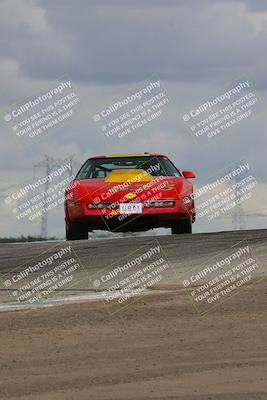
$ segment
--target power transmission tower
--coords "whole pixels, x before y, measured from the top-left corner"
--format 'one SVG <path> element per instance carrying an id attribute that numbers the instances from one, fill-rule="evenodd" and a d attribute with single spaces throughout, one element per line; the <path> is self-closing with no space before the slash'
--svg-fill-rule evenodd
<path id="1" fill-rule="evenodd" d="M 235 202 L 236 204 L 232 212 L 232 221 L 233 229 L 236 230 L 244 230 L 245 228 L 245 215 L 241 201 L 242 194 L 240 190 L 239 189 L 238 184 L 241 180 L 240 176 L 238 175 L 234 177 L 235 188 L 234 190 L 235 198 Z M 235 163 L 235 169 L 237 169 L 239 165 Z"/>
<path id="2" fill-rule="evenodd" d="M 47 237 L 48 225 L 48 214 L 46 206 L 47 201 L 48 197 L 49 186 L 50 184 L 49 180 L 47 179 L 45 183 L 45 188 L 43 202 L 43 206 L 41 220 L 41 226 L 40 235 L 43 239 Z M 34 165 L 34 167 L 40 167 L 45 169 L 45 173 L 47 177 L 51 172 L 56 168 L 61 166 L 62 164 L 62 160 L 56 160 L 52 157 L 49 157 L 49 156 L 45 154 L 45 156 L 44 160 Z M 72 176 L 73 172 L 73 155 L 68 158 L 63 160 L 65 161 L 63 162 L 70 162 L 69 176 Z"/>

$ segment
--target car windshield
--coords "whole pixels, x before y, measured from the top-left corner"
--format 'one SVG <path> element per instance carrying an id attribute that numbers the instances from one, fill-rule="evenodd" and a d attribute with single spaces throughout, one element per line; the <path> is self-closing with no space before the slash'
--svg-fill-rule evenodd
<path id="1" fill-rule="evenodd" d="M 131 156 L 129 157 L 115 157 L 105 158 L 91 159 L 87 160 L 85 164 L 81 168 L 76 177 L 76 179 L 102 179 L 107 177 L 112 171 L 120 169 L 142 169 L 147 171 L 153 176 L 174 176 L 178 177 L 182 175 L 167 157 L 162 156 L 158 157 L 154 156 Z"/>

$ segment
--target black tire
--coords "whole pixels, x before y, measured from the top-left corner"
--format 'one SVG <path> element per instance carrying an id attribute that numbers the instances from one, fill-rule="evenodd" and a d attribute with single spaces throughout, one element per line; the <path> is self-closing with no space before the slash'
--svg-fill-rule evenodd
<path id="1" fill-rule="evenodd" d="M 176 221 L 175 223 L 171 228 L 172 235 L 173 234 L 191 234 L 192 232 L 192 223 L 191 219 L 186 219 L 188 220 L 184 220 Z"/>
<path id="2" fill-rule="evenodd" d="M 66 240 L 83 240 L 88 239 L 88 232 L 81 224 L 66 222 Z"/>

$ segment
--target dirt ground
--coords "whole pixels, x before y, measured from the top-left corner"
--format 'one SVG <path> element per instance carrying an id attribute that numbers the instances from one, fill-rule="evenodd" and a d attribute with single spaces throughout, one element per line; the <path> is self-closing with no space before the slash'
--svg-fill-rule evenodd
<path id="1" fill-rule="evenodd" d="M 267 290 L 265 281 L 245 290 L 205 316 L 198 315 L 184 291 L 169 292 L 142 297 L 139 301 L 113 316 L 108 315 L 102 303 L 83 303 L 24 311 L 2 312 L 0 316 L 1 366 L 1 399 L 91 400 L 95 399 L 116 400 L 174 399 L 193 400 L 267 400 Z"/>

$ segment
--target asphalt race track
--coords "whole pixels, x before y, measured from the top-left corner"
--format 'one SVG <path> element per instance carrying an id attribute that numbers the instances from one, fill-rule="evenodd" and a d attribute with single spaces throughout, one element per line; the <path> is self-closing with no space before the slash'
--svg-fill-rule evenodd
<path id="1" fill-rule="evenodd" d="M 15 285 L 6 286 L 3 282 L 12 278 L 15 272 L 17 277 L 31 262 L 32 265 L 70 244 L 82 267 L 75 272 L 75 278 L 70 289 L 66 286 L 56 291 L 58 296 L 79 295 L 94 292 L 98 289 L 94 286 L 94 281 L 101 271 L 110 271 L 118 264 L 118 260 L 124 260 L 124 264 L 134 258 L 136 254 L 144 253 L 148 248 L 159 245 L 171 267 L 170 271 L 164 275 L 161 281 L 152 286 L 152 288 L 163 289 L 181 287 L 184 275 L 193 270 L 198 269 L 209 260 L 213 258 L 218 259 L 219 255 L 229 254 L 232 248 L 249 245 L 257 259 L 261 269 L 255 272 L 255 276 L 264 273 L 267 269 L 267 230 L 253 230 L 249 231 L 239 231 L 215 233 L 186 235 L 133 237 L 118 239 L 77 241 L 69 242 L 64 241 L 9 244 L 0 244 L 1 276 L 1 304 L 16 302 L 16 298 L 10 294 L 16 289 Z M 23 281 L 24 285 L 37 275 L 29 274 Z M 131 273 L 138 270 L 140 266 L 136 265 L 131 269 Z M 104 285 L 100 290 L 108 286 Z"/>

